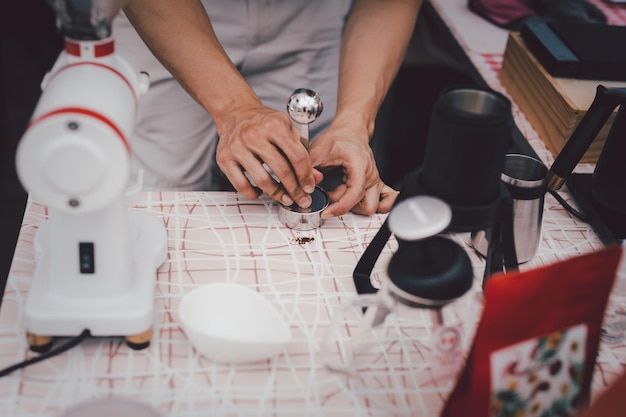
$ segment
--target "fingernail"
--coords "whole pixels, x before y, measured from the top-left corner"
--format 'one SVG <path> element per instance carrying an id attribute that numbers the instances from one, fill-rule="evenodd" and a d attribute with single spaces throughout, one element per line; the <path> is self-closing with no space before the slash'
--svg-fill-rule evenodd
<path id="1" fill-rule="evenodd" d="M 293 200 L 286 194 L 284 194 L 281 198 L 281 200 L 284 205 L 289 206 L 293 204 Z"/>
<path id="2" fill-rule="evenodd" d="M 311 205 L 312 201 L 312 198 L 309 196 L 304 196 L 298 201 L 298 205 L 303 208 L 307 208 Z"/>
<path id="3" fill-rule="evenodd" d="M 310 194 L 314 192 L 315 188 L 316 187 L 309 185 L 307 185 L 303 187 L 303 190 L 308 194 Z"/>

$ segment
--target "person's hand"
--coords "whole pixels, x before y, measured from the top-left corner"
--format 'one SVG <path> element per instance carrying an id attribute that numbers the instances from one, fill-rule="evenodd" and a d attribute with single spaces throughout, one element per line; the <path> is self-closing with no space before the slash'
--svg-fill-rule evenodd
<path id="1" fill-rule="evenodd" d="M 351 211 L 358 214 L 369 215 L 376 213 L 386 213 L 390 211 L 398 195 L 398 191 L 385 184 L 381 179 L 373 186 L 366 190 L 363 199 L 358 203 L 352 207 Z"/>
<path id="2" fill-rule="evenodd" d="M 254 199 L 264 192 L 277 201 L 287 206 L 296 203 L 302 207 L 308 207 L 311 203 L 310 193 L 314 191 L 315 184 L 321 179 L 321 174 L 313 169 L 308 152 L 301 142 L 299 132 L 285 113 L 259 105 L 230 115 L 226 123 L 220 127 L 216 158 L 219 166 L 236 190 L 248 198 Z M 264 167 L 264 162 L 280 181 L 276 181 Z M 249 181 L 254 181 L 255 187 Z"/>
<path id="3" fill-rule="evenodd" d="M 383 183 L 379 176 L 373 153 L 369 145 L 369 138 L 365 129 L 356 129 L 351 126 L 330 125 L 332 126 L 312 143 L 310 151 L 312 164 L 322 172 L 339 172 L 342 177 L 339 184 L 332 189 L 327 189 L 332 203 L 322 212 L 322 218 L 328 218 L 344 214 L 349 211 L 360 214 L 369 215 L 379 212 L 384 213 L 390 210 L 397 196 L 397 192 Z"/>

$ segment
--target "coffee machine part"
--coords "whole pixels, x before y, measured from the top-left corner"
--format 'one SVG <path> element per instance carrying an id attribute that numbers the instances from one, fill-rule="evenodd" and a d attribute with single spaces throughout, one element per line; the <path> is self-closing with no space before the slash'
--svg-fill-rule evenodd
<path id="1" fill-rule="evenodd" d="M 547 181 L 548 190 L 557 191 L 564 184 L 588 148 L 617 106 L 626 103 L 626 88 L 608 88 L 598 84 L 593 102 L 556 158 L 549 171 Z M 609 133 L 597 164 L 602 166 L 605 158 L 602 154 L 607 150 L 612 148 L 609 142 L 624 140 L 615 128 Z M 623 165 L 622 160 L 612 158 L 611 162 L 616 165 Z"/>
<path id="2" fill-rule="evenodd" d="M 410 173 L 404 179 L 395 205 L 412 196 L 428 195 L 440 198 L 451 207 L 452 216 L 446 232 L 474 232 L 502 223 L 503 236 L 512 236 L 512 221 L 507 221 L 513 215 L 508 213 L 510 206 L 508 192 L 500 180 L 505 155 L 511 144 L 514 125 L 510 100 L 505 96 L 489 88 L 470 85 L 459 85 L 443 89 L 433 107 L 424 163 L 420 169 Z M 388 217 L 360 258 L 353 272 L 355 287 L 360 294 L 377 292 L 370 279 L 375 263 L 391 235 Z M 504 258 L 501 263 L 511 269 L 516 267 L 518 261 L 513 257 L 512 239 L 503 239 L 503 250 L 490 259 Z"/>
<path id="3" fill-rule="evenodd" d="M 444 89 L 433 106 L 431 120 L 425 152 L 424 161 L 419 180 L 425 194 L 437 196 L 453 207 L 457 206 L 464 207 L 479 207 L 487 205 L 497 200 L 500 194 L 500 175 L 504 162 L 504 157 L 512 141 L 513 119 L 510 100 L 505 96 L 493 90 L 469 86 L 456 86 Z M 453 218 L 453 226 L 458 222 Z"/>
<path id="4" fill-rule="evenodd" d="M 320 227 L 323 223 L 321 216 L 322 211 L 329 205 L 329 195 L 322 189 L 317 186 L 311 195 L 312 201 L 311 205 L 307 208 L 300 207 L 296 204 L 289 206 L 279 205 L 278 214 L 279 221 L 288 228 L 300 231 L 306 231 L 313 230 Z"/>
<path id="5" fill-rule="evenodd" d="M 547 187 L 550 193 L 554 194 L 567 181 L 567 187 L 574 200 L 584 214 L 583 220 L 589 223 L 603 244 L 608 245 L 616 243 L 626 238 L 626 165 L 624 161 L 624 152 L 626 152 L 626 111 L 624 107 L 626 100 L 626 88 L 608 88 L 598 84 L 593 102 L 553 163 L 548 174 Z M 613 114 L 617 106 L 621 107 L 616 113 L 592 174 L 573 173 L 574 169 L 600 130 Z M 575 213 L 574 209 L 561 202 L 568 211 Z"/>
<path id="6" fill-rule="evenodd" d="M 406 199 L 395 206 L 389 216 L 389 227 L 391 231 L 397 238 L 408 241 L 420 240 L 443 232 L 448 226 L 452 217 L 452 212 L 448 204 L 436 197 L 425 195 L 421 195 Z"/>
<path id="7" fill-rule="evenodd" d="M 389 261 L 384 285 L 389 293 L 395 300 L 412 307 L 429 308 L 437 310 L 461 296 L 470 289 L 473 281 L 473 270 L 468 255 L 462 247 L 447 237 L 439 236 L 450 224 L 452 212 L 448 204 L 438 198 L 427 195 L 418 195 L 404 200 L 394 207 L 389 216 L 389 228 L 399 241 L 399 248 Z"/>
<path id="8" fill-rule="evenodd" d="M 393 297 L 398 301 L 408 306 L 422 308 L 439 309 L 463 296 L 473 285 L 473 268 L 467 252 L 459 245 L 451 239 L 441 236 L 435 236 L 430 238 L 409 243 L 400 247 L 392 257 L 389 263 L 385 283 Z"/>
<path id="9" fill-rule="evenodd" d="M 308 125 L 315 121 L 321 114 L 323 110 L 323 104 L 319 96 L 315 91 L 309 89 L 302 88 L 294 90 L 287 103 L 287 112 L 292 121 L 299 127 L 301 140 L 304 146 L 308 149 L 310 140 L 309 133 L 309 129 Z"/>
<path id="10" fill-rule="evenodd" d="M 312 203 L 308 208 L 299 207 L 296 203 L 290 206 L 279 205 L 278 217 L 282 224 L 291 229 L 302 231 L 312 230 L 320 227 L 323 222 L 321 216 L 321 212 L 330 204 L 330 199 L 326 191 L 317 185 L 311 195 Z M 293 123 L 297 125 L 300 131 L 300 139 L 304 146 L 309 150 L 309 130 L 308 125 L 316 120 L 322 112 L 323 108 L 323 104 L 319 96 L 315 91 L 309 89 L 301 88 L 295 90 L 288 100 L 286 108 L 289 116 Z"/>
<path id="11" fill-rule="evenodd" d="M 357 353 L 363 344 L 359 339 L 365 339 L 369 331 L 384 323 L 387 317 L 402 310 L 418 308 L 429 309 L 432 313 L 436 327 L 444 326 L 442 307 L 460 298 L 470 290 L 473 284 L 473 268 L 467 252 L 456 242 L 444 236 L 434 236 L 446 228 L 450 217 L 450 209 L 442 210 L 445 214 L 441 216 L 436 214 L 434 209 L 441 208 L 442 201 L 429 196 L 421 195 L 409 199 L 394 207 L 388 218 L 389 228 L 396 231 L 411 230 L 402 236 L 419 240 L 407 241 L 399 240 L 398 250 L 393 254 L 381 279 L 382 283 L 380 290 L 376 294 L 359 292 L 358 296 L 342 302 L 333 316 L 321 346 L 322 361 L 329 370 L 354 375 L 359 369 L 358 359 L 363 356 Z M 351 310 L 357 307 L 363 311 L 362 319 L 358 321 L 351 335 L 351 341 L 346 347 L 346 355 L 340 355 L 343 360 L 336 361 L 330 354 L 338 342 L 334 337 Z M 416 220 L 416 228 L 409 225 Z M 429 219 L 433 219 L 435 224 L 430 224 Z"/>
<path id="12" fill-rule="evenodd" d="M 592 189 L 593 197 L 603 206 L 617 213 L 626 214 L 626 164 L 624 159 L 626 156 L 626 107 L 622 105 L 618 111 L 604 145 L 598 160 L 592 176 Z"/>

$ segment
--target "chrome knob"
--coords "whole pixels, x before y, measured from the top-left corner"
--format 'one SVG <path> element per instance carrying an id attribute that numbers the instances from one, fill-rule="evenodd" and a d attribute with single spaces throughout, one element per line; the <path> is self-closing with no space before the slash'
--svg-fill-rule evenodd
<path id="1" fill-rule="evenodd" d="M 319 96 L 315 91 L 309 89 L 302 88 L 294 90 L 287 103 L 287 112 L 290 118 L 296 123 L 304 125 L 308 125 L 317 119 L 321 114 L 323 110 L 323 104 Z"/>
<path id="2" fill-rule="evenodd" d="M 294 90 L 287 103 L 287 112 L 290 118 L 299 127 L 301 141 L 308 150 L 310 140 L 309 133 L 309 129 L 308 125 L 317 119 L 322 112 L 323 108 L 323 104 L 317 93 L 309 89 L 302 88 Z"/>

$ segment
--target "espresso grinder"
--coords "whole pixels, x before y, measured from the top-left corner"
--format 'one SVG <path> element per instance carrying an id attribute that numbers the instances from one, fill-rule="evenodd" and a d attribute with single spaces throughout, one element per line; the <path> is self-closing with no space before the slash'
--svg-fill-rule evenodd
<path id="1" fill-rule="evenodd" d="M 148 213 L 129 210 L 141 188 L 141 180 L 130 181 L 130 137 L 133 132 L 139 96 L 148 90 L 149 81 L 146 74 L 137 73 L 122 57 L 116 55 L 110 22 L 122 7 L 122 0 L 49 0 L 57 15 L 57 26 L 65 38 L 65 48 L 42 83 L 42 92 L 29 125 L 17 148 L 16 165 L 19 179 L 34 201 L 46 205 L 48 217 L 38 228 L 34 242 L 35 268 L 24 311 L 27 340 L 32 350 L 42 352 L 50 349 L 54 337 L 68 337 L 87 332 L 92 336 L 123 336 L 130 347 L 138 349 L 149 346 L 154 318 L 154 289 L 157 269 L 165 258 L 167 245 L 165 227 Z"/>

